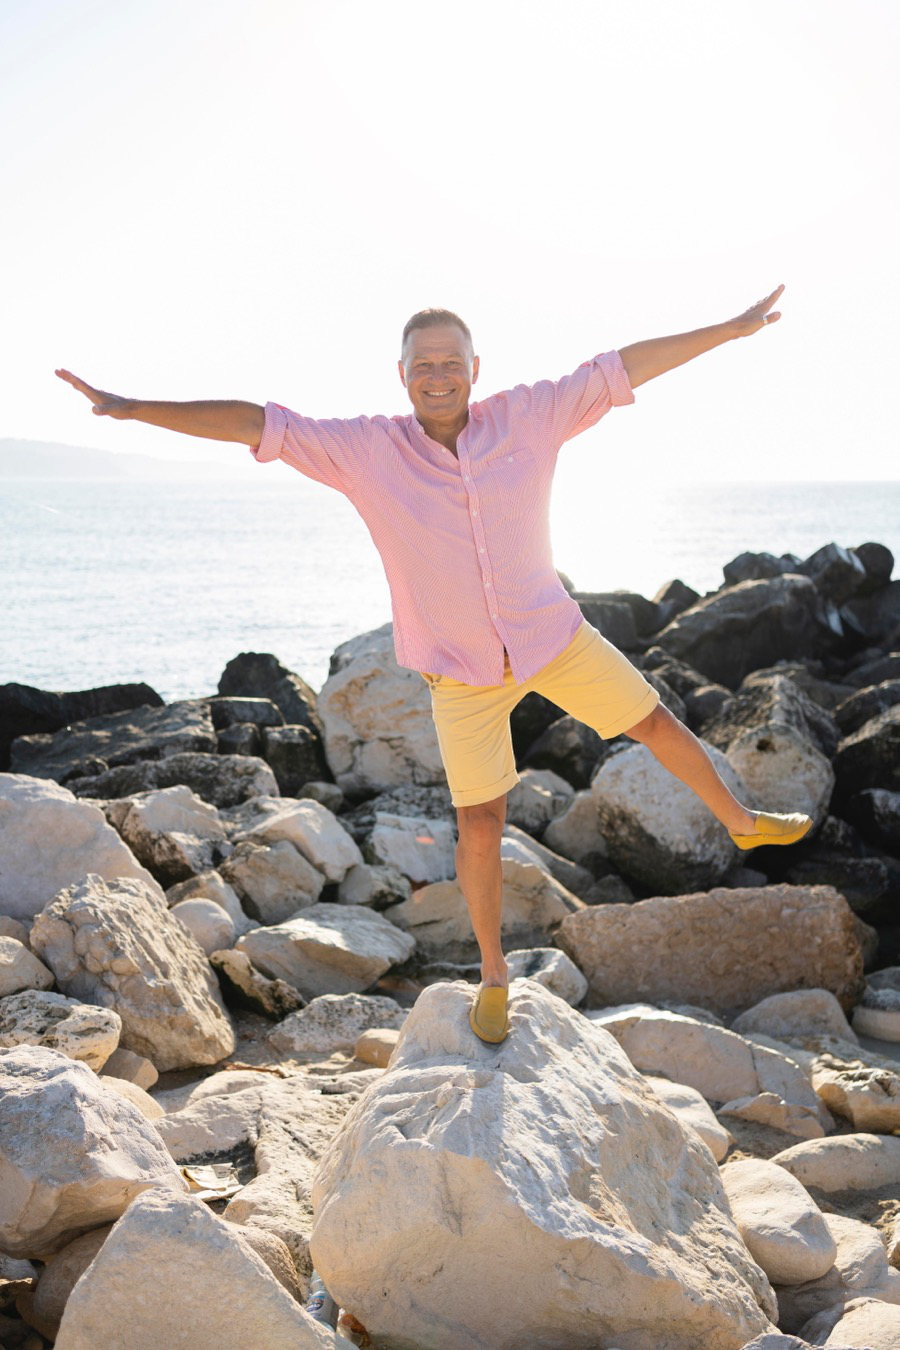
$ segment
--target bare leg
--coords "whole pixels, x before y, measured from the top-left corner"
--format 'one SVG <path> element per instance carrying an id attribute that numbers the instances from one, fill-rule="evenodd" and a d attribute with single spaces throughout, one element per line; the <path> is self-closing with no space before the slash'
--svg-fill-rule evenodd
<path id="1" fill-rule="evenodd" d="M 482 961 L 482 983 L 487 986 L 507 987 L 508 971 L 501 944 L 502 880 L 500 845 L 506 810 L 506 794 L 490 802 L 470 807 L 457 808 L 459 836 L 456 852 L 457 876 L 467 903 L 474 933 L 479 945 Z"/>
<path id="2" fill-rule="evenodd" d="M 662 765 L 694 791 L 726 828 L 734 833 L 753 833 L 757 813 L 742 806 L 723 782 L 705 748 L 693 733 L 660 703 L 648 716 L 624 734 L 646 745 Z"/>

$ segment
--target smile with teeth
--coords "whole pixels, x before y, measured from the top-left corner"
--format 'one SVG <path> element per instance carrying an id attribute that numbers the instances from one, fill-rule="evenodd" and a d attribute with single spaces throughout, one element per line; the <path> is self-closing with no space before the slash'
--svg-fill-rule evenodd
<path id="1" fill-rule="evenodd" d="M 450 396 L 454 392 L 449 390 L 447 391 L 426 391 L 429 397 L 443 397 Z"/>

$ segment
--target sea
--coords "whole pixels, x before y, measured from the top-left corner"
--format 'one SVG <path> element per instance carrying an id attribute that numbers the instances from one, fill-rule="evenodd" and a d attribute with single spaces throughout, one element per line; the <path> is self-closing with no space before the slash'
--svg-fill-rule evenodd
<path id="1" fill-rule="evenodd" d="M 147 682 L 165 701 L 214 694 L 226 663 L 243 651 L 270 652 L 318 691 L 327 677 L 331 655 L 339 643 L 391 620 L 390 597 L 378 555 L 360 517 L 341 495 L 287 472 L 280 480 L 126 481 L 0 480 L 0 680 L 68 692 L 122 682 Z M 551 517 L 555 564 L 583 591 L 634 590 L 652 598 L 666 581 L 677 577 L 704 595 L 723 584 L 722 566 L 744 550 L 807 555 L 831 541 L 848 547 L 875 540 L 900 554 L 900 482 L 699 483 L 659 485 L 625 501 L 605 502 L 572 486 L 554 494 Z"/>

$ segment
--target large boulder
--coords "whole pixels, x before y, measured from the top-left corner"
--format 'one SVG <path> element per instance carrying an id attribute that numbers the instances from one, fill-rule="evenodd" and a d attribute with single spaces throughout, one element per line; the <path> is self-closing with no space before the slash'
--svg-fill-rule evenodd
<path id="1" fill-rule="evenodd" d="M 22 942 L 12 937 L 0 936 L 0 999 L 30 989 L 48 989 L 53 983 L 53 974 L 33 954 Z"/>
<path id="2" fill-rule="evenodd" d="M 718 888 L 708 892 L 586 908 L 564 918 L 555 941 L 588 976 L 591 999 L 599 1006 L 640 1000 L 689 1002 L 723 1014 L 740 1013 L 771 994 L 810 987 L 829 990 L 850 1011 L 862 987 L 862 958 L 852 912 L 843 897 L 831 888 L 773 885 L 760 888 Z M 761 943 L 760 934 L 771 935 Z"/>
<path id="3" fill-rule="evenodd" d="M 289 920 L 274 926 L 257 928 L 239 939 L 235 949 L 246 954 L 253 966 L 271 979 L 282 979 L 308 999 L 324 994 L 341 994 L 366 991 L 392 966 L 407 959 L 415 949 L 415 939 L 366 906 L 320 903 L 299 910 Z"/>
<path id="4" fill-rule="evenodd" d="M 164 888 L 209 870 L 231 851 L 218 811 L 183 784 L 110 801 L 104 812 L 137 858 L 157 879 Z"/>
<path id="5" fill-rule="evenodd" d="M 433 721 L 428 686 L 417 671 L 398 666 L 394 653 L 392 624 L 386 624 L 376 630 L 358 636 L 340 645 L 332 656 L 332 672 L 319 693 L 318 702 L 328 763 L 338 785 L 348 794 L 377 791 L 410 782 L 421 786 L 446 782 Z"/>
<path id="6" fill-rule="evenodd" d="M 501 931 L 504 944 L 523 947 L 545 946 L 567 916 L 585 910 L 583 902 L 569 892 L 535 863 L 506 858 L 501 861 L 503 892 Z M 458 879 L 424 886 L 409 900 L 393 906 L 385 912 L 385 918 L 414 938 L 418 954 L 425 959 L 464 963 L 478 959 L 478 950 L 466 901 Z"/>
<path id="7" fill-rule="evenodd" d="M 351 867 L 362 863 L 362 855 L 354 839 L 333 812 L 319 802 L 309 798 L 262 797 L 251 800 L 225 813 L 224 825 L 233 843 L 245 841 L 270 844 L 287 839 L 330 882 L 340 882 Z"/>
<path id="8" fill-rule="evenodd" d="M 81 884 L 64 889 L 37 917 L 30 937 L 35 950 L 53 971 L 63 992 L 114 1010 L 122 1019 L 121 1045 L 149 1058 L 160 1071 L 216 1063 L 234 1050 L 234 1035 L 214 976 L 203 951 L 168 909 L 164 899 L 146 884 L 126 877 L 108 882 L 90 873 Z"/>
<path id="9" fill-rule="evenodd" d="M 449 821 L 401 816 L 379 811 L 376 815 L 374 827 L 365 844 L 364 850 L 366 861 L 371 865 L 391 867 L 414 883 L 436 882 L 454 877 L 456 868 L 455 857 L 456 833 Z"/>
<path id="10" fill-rule="evenodd" d="M 203 800 L 218 808 L 226 808 L 254 796 L 277 794 L 279 789 L 273 771 L 260 757 L 239 753 L 217 753 L 183 752 L 157 760 L 146 760 L 66 779 L 75 796 L 101 800 L 128 796 L 153 789 L 161 789 L 184 784 Z"/>
<path id="11" fill-rule="evenodd" d="M 790 1171 L 804 1186 L 828 1193 L 846 1191 L 870 1191 L 886 1186 L 900 1186 L 900 1137 L 859 1133 L 812 1140 L 795 1145 L 774 1155 L 771 1160 Z"/>
<path id="12" fill-rule="evenodd" d="M 55 731 L 62 727 L 89 717 L 144 706 L 164 706 L 159 694 L 145 683 L 111 685 L 80 691 L 63 692 L 51 691 L 12 682 L 0 686 L 0 770 L 5 771 L 9 768 L 9 746 L 16 737 L 36 733 Z"/>
<path id="13" fill-rule="evenodd" d="M 10 759 L 12 771 L 42 778 L 53 778 L 62 783 L 70 779 L 143 760 L 157 760 L 182 752 L 216 752 L 216 739 L 206 699 L 180 700 L 161 707 L 141 707 L 87 718 L 54 732 L 18 737 L 11 745 Z"/>
<path id="14" fill-rule="evenodd" d="M 136 877 L 158 889 L 152 875 L 142 866 L 96 806 L 76 800 L 71 791 L 51 781 L 20 774 L 0 774 L 0 912 L 16 918 L 32 918 L 63 888 L 81 880 L 88 871 L 110 879 L 117 877 Z"/>
<path id="15" fill-rule="evenodd" d="M 846 737 L 839 743 L 834 760 L 834 769 L 839 791 L 844 798 L 871 788 L 879 788 L 894 792 L 900 790 L 900 706 L 895 706 L 863 723 L 857 731 Z"/>
<path id="16" fill-rule="evenodd" d="M 262 924 L 276 924 L 288 918 L 298 909 L 315 903 L 325 886 L 325 875 L 314 867 L 297 847 L 286 839 L 263 842 L 247 838 L 237 845 L 232 855 L 223 862 L 219 869 L 220 874 L 238 895 L 243 909 Z"/>
<path id="17" fill-rule="evenodd" d="M 826 1310 L 864 1295 L 872 1296 L 896 1303 L 899 1296 L 900 1273 L 889 1267 L 884 1243 L 878 1230 L 870 1225 L 838 1213 L 825 1213 L 823 1217 L 836 1247 L 834 1263 L 824 1275 L 806 1282 L 778 1288 L 779 1326 L 789 1331 L 799 1331 L 809 1319 Z"/>
<path id="18" fill-rule="evenodd" d="M 239 709 L 231 714 L 232 720 L 241 721 L 251 720 L 262 726 L 284 724 L 301 725 L 316 733 L 321 734 L 321 724 L 317 710 L 317 696 L 310 685 L 270 653 L 243 652 L 228 662 L 218 683 L 219 698 L 209 700 L 214 721 L 223 716 L 220 710 L 224 705 L 234 709 L 235 705 L 258 704 L 264 701 L 276 707 L 281 715 L 277 721 L 268 711 L 263 718 Z"/>
<path id="19" fill-rule="evenodd" d="M 86 1065 L 74 1062 L 56 1051 L 41 1047 L 21 1046 L 0 1051 L 0 1250 L 9 1255 L 43 1259 L 85 1231 L 120 1216 L 137 1194 L 150 1186 L 179 1191 L 187 1187 L 155 1129 L 133 1105 L 109 1089 Z"/>
<path id="20" fill-rule="evenodd" d="M 98 1074 L 117 1049 L 122 1027 L 121 1019 L 113 1009 L 83 1003 L 49 991 L 28 990 L 0 1001 L 0 1048 L 28 1045 L 50 1048 L 73 1060 L 81 1061 Z"/>
<path id="21" fill-rule="evenodd" d="M 645 745 L 633 744 L 608 757 L 596 772 L 591 786 L 610 861 L 623 875 L 660 894 L 678 894 L 712 886 L 721 881 L 735 861 L 736 850 L 725 829 L 688 785 L 673 777 Z M 734 795 L 750 807 L 756 806 L 741 779 L 720 750 L 706 747 L 717 770 Z"/>
<path id="22" fill-rule="evenodd" d="M 768 1327 L 775 1310 L 772 1292 L 737 1235 L 715 1164 L 706 1146 L 659 1101 L 612 1039 L 531 980 L 511 985 L 511 1033 L 499 1047 L 484 1046 L 473 1037 L 467 1021 L 473 990 L 459 981 L 426 988 L 409 1015 L 389 1066 L 352 1109 L 322 1160 L 313 1189 L 315 1223 L 310 1244 L 312 1258 L 330 1293 L 362 1321 L 376 1341 L 471 1350 L 527 1345 L 592 1350 L 600 1343 L 628 1350 L 733 1350 Z M 477 1270 L 490 1270 L 490 1280 L 472 1279 Z"/>
<path id="23" fill-rule="evenodd" d="M 837 648 L 843 634 L 837 610 L 820 596 L 812 579 L 791 573 L 766 579 L 744 581 L 709 595 L 686 610 L 657 635 L 656 642 L 668 652 L 686 662 L 712 680 L 733 689 L 750 672 L 780 660 L 828 655 Z"/>
<path id="24" fill-rule="evenodd" d="M 282 1055 L 311 1054 L 330 1055 L 338 1051 L 352 1051 L 361 1032 L 375 1028 L 400 1029 L 407 1013 L 395 1000 L 384 996 L 351 993 L 342 995 L 323 995 L 311 1000 L 307 1006 L 285 1018 L 269 1035 L 269 1044 Z"/>
<path id="25" fill-rule="evenodd" d="M 832 1266 L 837 1252 L 836 1243 L 820 1210 L 800 1182 L 784 1169 L 768 1161 L 757 1159 L 742 1159 L 726 1165 L 720 1175 L 738 1228 L 751 1253 L 773 1283 L 790 1285 L 821 1278 Z"/>
<path id="26" fill-rule="evenodd" d="M 202 1202 L 191 1197 L 150 1193 L 135 1200 L 104 1242 L 99 1254 L 78 1281 L 68 1301 L 56 1343 L 58 1350 L 89 1350 L 120 1344 L 126 1327 L 128 1350 L 197 1350 L 197 1346 L 290 1347 L 294 1350 L 327 1350 L 334 1345 L 334 1333 L 314 1321 L 283 1286 L 238 1229 L 213 1214 Z M 202 1290 L 214 1291 L 214 1296 L 202 1297 Z"/>

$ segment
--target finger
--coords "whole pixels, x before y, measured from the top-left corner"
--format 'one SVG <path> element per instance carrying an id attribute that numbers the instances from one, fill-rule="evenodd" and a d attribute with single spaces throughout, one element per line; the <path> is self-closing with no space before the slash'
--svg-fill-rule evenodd
<path id="1" fill-rule="evenodd" d="M 766 327 L 770 324 L 779 320 L 782 316 L 779 311 L 771 312 L 767 317 L 767 322 Z"/>
<path id="2" fill-rule="evenodd" d="M 99 391 L 89 385 L 78 377 L 66 370 L 62 369 L 58 369 L 55 373 L 61 378 L 68 382 L 76 389 L 90 398 L 97 396 L 99 397 Z"/>

